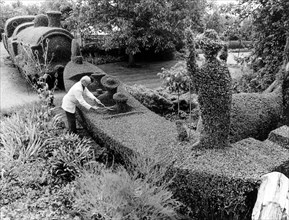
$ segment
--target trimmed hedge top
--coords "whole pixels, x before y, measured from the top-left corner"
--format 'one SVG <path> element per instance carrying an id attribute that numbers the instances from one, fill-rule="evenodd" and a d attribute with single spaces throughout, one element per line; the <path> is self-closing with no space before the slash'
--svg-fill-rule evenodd
<path id="1" fill-rule="evenodd" d="M 179 160 L 179 163 L 175 164 L 182 168 L 193 171 L 213 174 L 221 176 L 224 176 L 236 179 L 252 179 L 259 180 L 261 176 L 269 172 L 271 172 L 276 168 L 288 161 L 289 155 L 289 151 L 281 146 L 275 145 L 269 142 L 262 142 L 252 138 L 248 138 L 231 145 L 232 147 L 221 149 L 215 149 L 193 150 L 190 156 L 184 161 Z"/>
<path id="2" fill-rule="evenodd" d="M 135 160 L 133 155 L 140 155 L 153 160 L 162 164 L 174 162 L 172 169 L 169 169 L 167 174 L 168 178 L 175 176 L 170 187 L 176 198 L 185 205 L 181 211 L 186 214 L 192 219 L 218 219 L 223 220 L 240 219 L 249 220 L 256 198 L 259 180 L 262 175 L 275 170 L 282 171 L 288 162 L 289 154 L 288 150 L 270 142 L 263 142 L 250 138 L 238 142 L 229 147 L 222 149 L 195 149 L 191 150 L 191 143 L 186 144 L 176 141 L 177 135 L 175 124 L 161 117 L 150 111 L 125 92 L 123 85 L 119 85 L 118 90 L 128 96 L 128 105 L 132 107 L 132 111 L 120 114 L 113 115 L 97 113 L 90 111 L 86 111 L 80 105 L 77 116 L 98 141 L 113 150 L 117 158 L 129 165 L 134 165 Z"/>
<path id="3" fill-rule="evenodd" d="M 263 175 L 271 171 L 289 159 L 289 151 L 277 146 L 273 147 L 251 138 L 240 141 L 225 149 L 211 149 L 191 150 L 191 143 L 185 144 L 181 144 L 176 141 L 177 135 L 175 124 L 157 115 L 146 108 L 128 94 L 126 92 L 122 85 L 118 89 L 128 97 L 128 105 L 132 107 L 130 114 L 124 115 L 121 114 L 112 116 L 108 114 L 101 114 L 93 112 L 87 112 L 80 106 L 78 107 L 82 110 L 83 118 L 96 137 L 104 142 L 108 141 L 108 145 L 121 154 L 129 152 L 136 152 L 147 157 L 166 158 L 171 161 L 176 160 L 175 164 L 178 168 L 190 170 L 194 172 L 202 172 L 235 178 L 258 179 Z"/>
<path id="4" fill-rule="evenodd" d="M 156 154 L 162 145 L 168 146 L 169 145 L 176 144 L 176 135 L 177 137 L 176 129 L 174 124 L 157 115 L 146 108 L 128 94 L 124 89 L 122 85 L 118 89 L 120 92 L 129 98 L 127 104 L 131 107 L 131 111 L 126 113 L 112 115 L 107 112 L 106 114 L 100 114 L 93 112 L 88 112 L 80 106 L 78 106 L 81 110 L 84 118 L 90 130 L 92 129 L 93 133 L 97 139 L 99 139 L 104 142 L 113 149 L 121 154 L 127 152 L 127 150 L 147 156 L 151 153 Z M 90 100 L 86 99 L 89 103 Z"/>
<path id="5" fill-rule="evenodd" d="M 273 92 L 271 93 L 266 93 L 262 94 L 258 93 L 245 93 L 233 94 L 233 97 L 231 113 L 231 118 L 230 141 L 235 142 L 243 139 L 249 137 L 253 137 L 257 139 L 262 140 L 266 139 L 271 130 L 276 129 L 282 115 L 282 92 Z"/>

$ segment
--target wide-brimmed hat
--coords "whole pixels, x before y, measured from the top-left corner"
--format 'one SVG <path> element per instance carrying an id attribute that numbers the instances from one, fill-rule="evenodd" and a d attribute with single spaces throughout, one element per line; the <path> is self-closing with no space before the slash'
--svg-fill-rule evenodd
<path id="1" fill-rule="evenodd" d="M 102 77 L 101 79 L 101 83 L 105 88 L 112 89 L 116 88 L 120 85 L 120 81 L 117 79 L 111 76 L 105 75 L 107 76 Z"/>

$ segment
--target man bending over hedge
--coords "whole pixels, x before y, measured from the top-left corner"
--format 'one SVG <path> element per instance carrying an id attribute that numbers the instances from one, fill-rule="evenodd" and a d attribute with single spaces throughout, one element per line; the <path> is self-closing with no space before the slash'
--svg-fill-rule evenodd
<path id="1" fill-rule="evenodd" d="M 76 134 L 77 133 L 76 124 L 76 119 L 75 115 L 76 109 L 76 104 L 78 103 L 84 107 L 88 110 L 92 109 L 96 110 L 100 108 L 96 106 L 92 106 L 85 101 L 83 97 L 83 94 L 87 95 L 90 99 L 94 100 L 97 104 L 104 106 L 87 88 L 87 87 L 92 81 L 90 77 L 88 76 L 83 76 L 80 80 L 80 81 L 74 84 L 63 98 L 62 102 L 62 106 L 61 106 L 64 110 L 65 111 L 68 123 L 69 131 Z"/>

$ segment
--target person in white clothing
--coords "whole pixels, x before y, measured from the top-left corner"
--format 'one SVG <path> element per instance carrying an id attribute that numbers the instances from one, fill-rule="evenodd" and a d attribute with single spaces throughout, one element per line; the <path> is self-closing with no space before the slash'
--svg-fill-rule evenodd
<path id="1" fill-rule="evenodd" d="M 88 110 L 92 109 L 96 110 L 100 108 L 96 106 L 91 106 L 91 105 L 87 103 L 83 97 L 83 93 L 84 94 L 92 100 L 93 100 L 98 104 L 103 106 L 103 105 L 87 88 L 88 85 L 92 82 L 90 77 L 88 76 L 83 76 L 80 80 L 80 81 L 74 84 L 63 98 L 62 103 L 62 109 L 65 111 L 68 122 L 69 131 L 73 133 L 77 133 L 76 124 L 76 119 L 75 115 L 76 109 L 76 104 L 78 103 L 84 107 Z"/>

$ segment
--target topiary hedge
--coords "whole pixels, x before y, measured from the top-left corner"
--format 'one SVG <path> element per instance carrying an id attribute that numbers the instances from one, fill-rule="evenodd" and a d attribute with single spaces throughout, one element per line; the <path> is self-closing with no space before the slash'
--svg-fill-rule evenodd
<path id="1" fill-rule="evenodd" d="M 289 152 L 279 146 L 271 146 L 254 139 L 246 139 L 236 143 L 230 147 L 223 149 L 213 149 L 191 150 L 191 143 L 186 144 L 177 142 L 176 137 L 177 137 L 175 124 L 151 112 L 128 94 L 122 84 L 117 91 L 128 95 L 128 104 L 132 107 L 132 111 L 124 114 L 114 115 L 103 113 L 88 112 L 79 105 L 77 117 L 86 128 L 90 131 L 94 138 L 110 149 L 115 152 L 115 159 L 129 166 L 133 164 L 135 156 L 139 156 L 153 160 L 174 164 L 168 171 L 167 178 L 174 177 L 173 181 L 170 187 L 175 197 L 185 205 L 178 211 L 189 219 L 249 219 L 256 199 L 256 195 L 259 184 L 260 177 L 265 174 L 283 166 L 289 158 Z"/>
<path id="2" fill-rule="evenodd" d="M 185 160 L 181 160 L 175 163 L 174 169 L 171 170 L 169 176 L 176 175 L 175 180 L 171 186 L 171 190 L 178 199 L 188 207 L 183 207 L 182 212 L 188 213 L 190 219 L 218 219 L 222 220 L 243 219 L 251 219 L 251 213 L 255 203 L 261 176 L 265 174 L 276 170 L 280 171 L 286 175 L 286 164 L 288 164 L 288 150 L 277 145 L 272 145 L 258 141 L 252 138 L 248 138 L 234 144 L 229 148 L 222 150 L 213 149 L 193 150 Z"/>
<path id="3" fill-rule="evenodd" d="M 257 139 L 262 140 L 266 139 L 271 130 L 276 129 L 281 118 L 282 114 L 282 96 L 281 92 L 273 92 L 271 93 L 266 93 L 262 94 L 258 93 L 241 93 L 233 95 L 233 99 L 231 113 L 231 118 L 230 141 L 235 142 L 243 139 L 244 138 L 253 137 Z"/>

